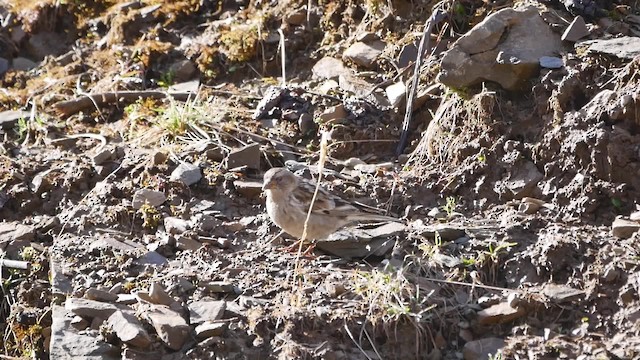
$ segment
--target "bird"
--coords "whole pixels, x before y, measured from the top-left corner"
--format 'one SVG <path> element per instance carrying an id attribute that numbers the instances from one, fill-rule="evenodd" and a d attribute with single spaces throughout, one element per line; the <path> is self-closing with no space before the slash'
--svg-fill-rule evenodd
<path id="1" fill-rule="evenodd" d="M 292 236 L 301 239 L 304 231 L 304 226 L 315 190 L 316 185 L 307 180 L 296 175 L 285 168 L 278 167 L 269 169 L 264 175 L 262 190 L 266 193 L 266 210 L 272 221 L 282 230 Z M 400 222 L 398 218 L 372 213 L 365 206 L 347 201 L 321 187 L 320 187 L 309 218 L 305 240 L 315 241 L 325 239 L 343 227 L 355 222 L 366 221 L 387 221 Z"/>

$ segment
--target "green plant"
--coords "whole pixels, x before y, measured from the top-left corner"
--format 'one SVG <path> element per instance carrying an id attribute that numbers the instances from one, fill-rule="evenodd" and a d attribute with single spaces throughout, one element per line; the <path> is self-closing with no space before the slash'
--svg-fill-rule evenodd
<path id="1" fill-rule="evenodd" d="M 175 72 L 173 71 L 169 71 L 162 74 L 161 74 L 160 78 L 157 82 L 158 85 L 163 88 L 167 88 L 174 84 L 175 76 Z"/>
<path id="2" fill-rule="evenodd" d="M 451 218 L 453 215 L 457 206 L 457 202 L 455 197 L 451 196 L 446 197 L 446 202 L 444 206 L 442 206 L 442 210 L 446 212 L 448 218 Z"/>
<path id="3" fill-rule="evenodd" d="M 154 207 L 145 202 L 138 211 L 141 213 L 143 221 L 143 227 L 147 229 L 156 229 L 162 217 L 158 210 Z"/>
<path id="4" fill-rule="evenodd" d="M 21 258 L 25 261 L 32 261 L 37 257 L 38 253 L 36 249 L 30 246 L 28 246 L 23 248 L 20 254 Z"/>

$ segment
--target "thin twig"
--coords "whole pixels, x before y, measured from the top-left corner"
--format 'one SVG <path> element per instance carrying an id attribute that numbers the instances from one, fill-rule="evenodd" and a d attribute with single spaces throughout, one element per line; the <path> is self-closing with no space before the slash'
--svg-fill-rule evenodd
<path id="1" fill-rule="evenodd" d="M 418 51 L 418 55 L 415 64 L 411 88 L 408 94 L 405 114 L 403 123 L 401 136 L 396 151 L 396 156 L 399 156 L 403 152 L 407 142 L 410 124 L 412 116 L 413 101 L 418 87 L 420 69 L 422 65 L 422 59 L 426 45 L 427 45 L 430 38 L 430 34 L 434 26 L 445 18 L 446 13 L 440 7 L 434 9 L 431 16 L 425 22 L 423 35 L 421 39 Z"/>
<path id="2" fill-rule="evenodd" d="M 59 102 L 53 105 L 56 111 L 66 116 L 71 115 L 88 108 L 92 106 L 92 105 L 97 107 L 105 104 L 109 104 L 124 100 L 129 101 L 134 101 L 138 99 L 145 99 L 149 98 L 154 99 L 161 99 L 167 97 L 172 97 L 177 100 L 184 101 L 194 94 L 189 92 L 183 93 L 170 93 L 162 91 L 123 91 L 121 92 L 111 92 L 96 94 L 88 94 L 71 100 Z"/>

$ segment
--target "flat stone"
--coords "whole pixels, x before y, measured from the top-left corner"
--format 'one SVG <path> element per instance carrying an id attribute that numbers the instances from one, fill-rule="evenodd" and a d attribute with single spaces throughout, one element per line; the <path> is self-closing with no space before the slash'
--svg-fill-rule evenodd
<path id="1" fill-rule="evenodd" d="M 253 120 L 258 120 L 263 118 L 267 116 L 273 108 L 274 108 L 279 104 L 283 97 L 287 92 L 286 88 L 275 86 L 271 86 L 266 90 L 264 95 L 256 107 L 253 116 Z"/>
<path id="2" fill-rule="evenodd" d="M 227 282 L 221 281 L 211 281 L 209 282 L 201 283 L 201 286 L 205 288 L 207 290 L 211 292 L 218 293 L 229 293 L 234 291 L 234 289 L 233 284 Z"/>
<path id="3" fill-rule="evenodd" d="M 223 335 L 224 331 L 226 330 L 227 324 L 222 322 L 205 322 L 195 327 L 195 332 L 197 340 L 203 340 L 215 336 L 219 336 Z"/>
<path id="4" fill-rule="evenodd" d="M 182 347 L 189 337 L 190 331 L 190 327 L 179 313 L 163 306 L 155 306 L 144 313 L 160 338 L 169 349 L 178 350 Z"/>
<path id="5" fill-rule="evenodd" d="M 199 249 L 202 245 L 200 242 L 189 237 L 185 236 L 178 236 L 176 239 L 176 247 L 181 250 L 188 250 L 195 251 Z"/>
<path id="6" fill-rule="evenodd" d="M 313 77 L 317 79 L 330 79 L 337 78 L 341 75 L 350 74 L 351 70 L 347 68 L 341 60 L 336 58 L 330 57 L 325 57 L 321 59 L 313 66 L 312 71 Z"/>
<path id="7" fill-rule="evenodd" d="M 284 21 L 289 24 L 294 25 L 299 25 L 303 24 L 306 20 L 307 16 L 307 12 L 304 8 L 300 8 L 289 12 L 284 16 Z"/>
<path id="8" fill-rule="evenodd" d="M 178 181 L 182 182 L 188 186 L 190 186 L 198 182 L 202 177 L 202 173 L 200 168 L 198 165 L 187 163 L 182 163 L 171 173 L 170 178 L 171 181 Z"/>
<path id="9" fill-rule="evenodd" d="M 38 67 L 38 63 L 35 62 L 29 59 L 22 57 L 18 57 L 13 59 L 12 63 L 11 68 L 20 71 L 28 71 L 37 67 Z"/>
<path id="10" fill-rule="evenodd" d="M 530 196 L 535 187 L 540 180 L 542 180 L 543 176 L 534 163 L 528 160 L 524 160 L 515 167 L 502 184 L 510 191 L 514 199 L 520 199 L 526 196 Z"/>
<path id="11" fill-rule="evenodd" d="M 559 303 L 568 302 L 579 299 L 584 297 L 585 293 L 584 291 L 572 288 L 568 286 L 564 285 L 553 284 L 549 283 L 550 284 L 546 284 L 542 290 L 542 293 L 549 298 Z"/>
<path id="12" fill-rule="evenodd" d="M 569 26 L 565 30 L 561 38 L 564 41 L 576 42 L 580 39 L 590 35 L 590 33 L 582 16 L 576 16 Z"/>
<path id="13" fill-rule="evenodd" d="M 343 55 L 343 59 L 351 61 L 358 65 L 369 68 L 373 65 L 378 57 L 384 50 L 386 46 L 385 42 L 379 41 L 374 41 L 368 44 L 361 42 L 357 42 L 351 45 L 348 49 L 344 51 Z"/>
<path id="14" fill-rule="evenodd" d="M 117 298 L 116 302 L 117 304 L 126 305 L 131 305 L 137 303 L 137 298 L 136 294 L 117 294 Z"/>
<path id="15" fill-rule="evenodd" d="M 187 305 L 189 309 L 190 315 L 190 324 L 198 324 L 207 321 L 213 321 L 221 319 L 223 315 L 226 308 L 226 301 L 204 300 L 195 301 Z"/>
<path id="16" fill-rule="evenodd" d="M 168 262 L 167 258 L 155 251 L 149 251 L 135 261 L 137 264 L 144 265 L 157 265 L 155 266 L 164 265 L 168 263 Z"/>
<path id="17" fill-rule="evenodd" d="M 111 147 L 102 150 L 96 154 L 92 157 L 92 161 L 94 165 L 101 165 L 110 160 L 116 156 L 116 152 L 115 148 Z"/>
<path id="18" fill-rule="evenodd" d="M 324 123 L 331 122 L 336 120 L 345 118 L 348 115 L 345 109 L 344 105 L 340 104 L 331 107 L 325 110 L 319 117 L 319 122 Z"/>
<path id="19" fill-rule="evenodd" d="M 139 209 L 146 203 L 151 206 L 156 207 L 162 204 L 166 201 L 166 197 L 163 192 L 158 191 L 149 189 L 138 189 L 134 194 L 132 202 L 132 207 L 135 209 Z"/>
<path id="20" fill-rule="evenodd" d="M 174 217 L 165 217 L 163 221 L 165 227 L 165 231 L 170 234 L 181 234 L 185 232 L 191 228 L 191 225 L 189 221 L 180 218 Z"/>
<path id="21" fill-rule="evenodd" d="M 636 232 L 640 230 L 640 224 L 639 222 L 618 218 L 613 221 L 612 226 L 612 235 L 616 237 L 625 239 L 630 237 Z"/>
<path id="22" fill-rule="evenodd" d="M 9 129 L 14 128 L 17 124 L 19 119 L 30 119 L 30 112 L 24 111 L 9 110 L 0 112 L 0 127 L 4 129 Z"/>
<path id="23" fill-rule="evenodd" d="M 94 360 L 120 360 L 120 349 L 99 339 L 97 335 L 87 335 L 79 334 L 75 328 L 71 326 L 72 316 L 71 312 L 58 305 L 52 305 L 52 319 L 49 355 L 50 359 L 65 360 L 73 360 L 77 359 Z"/>
<path id="24" fill-rule="evenodd" d="M 485 309 L 478 312 L 478 324 L 483 325 L 500 324 L 510 322 L 521 317 L 525 315 L 525 310 L 521 307 L 515 308 L 511 307 L 508 302 L 504 302 L 489 307 Z"/>
<path id="25" fill-rule="evenodd" d="M 78 298 L 67 298 L 65 305 L 66 310 L 73 312 L 73 314 L 87 318 L 93 318 L 98 317 L 104 319 L 106 319 L 116 311 L 120 310 L 123 311 L 132 311 L 129 307 L 121 305 L 102 302 L 93 300 Z"/>
<path id="26" fill-rule="evenodd" d="M 125 343 L 137 347 L 147 347 L 151 342 L 151 338 L 135 315 L 121 312 L 122 311 L 117 311 L 108 318 L 107 323 L 109 327 L 113 330 L 118 338 Z"/>
<path id="27" fill-rule="evenodd" d="M 90 300 L 93 300 L 103 302 L 113 302 L 117 300 L 117 295 L 106 291 L 100 290 L 94 288 L 90 288 L 85 291 L 84 297 Z"/>
<path id="28" fill-rule="evenodd" d="M 464 360 L 483 360 L 491 358 L 494 359 L 500 358 L 496 354 L 505 346 L 505 340 L 498 338 L 486 338 L 468 342 L 464 345 L 463 354 Z"/>
<path id="29" fill-rule="evenodd" d="M 576 44 L 576 46 L 588 46 L 588 51 L 591 53 L 600 53 L 614 56 L 623 59 L 627 59 L 631 60 L 640 55 L 640 38 L 636 37 L 625 36 L 623 37 L 608 39 L 602 39 L 586 41 Z"/>
<path id="30" fill-rule="evenodd" d="M 259 197 L 262 192 L 262 183 L 255 181 L 237 180 L 233 182 L 236 191 L 245 197 L 254 199 Z"/>
<path id="31" fill-rule="evenodd" d="M 83 330 L 87 328 L 90 324 L 87 320 L 80 316 L 74 316 L 71 321 L 70 323 L 75 329 L 79 330 Z"/>
<path id="32" fill-rule="evenodd" d="M 322 251 L 345 259 L 364 258 L 371 256 L 383 256 L 392 250 L 396 242 L 394 235 L 405 231 L 405 226 L 400 223 L 389 223 L 370 229 L 346 228 L 331 235 L 329 238 L 316 242 L 316 247 Z"/>
<path id="33" fill-rule="evenodd" d="M 316 132 L 317 126 L 313 118 L 314 117 L 307 113 L 302 113 L 298 120 L 298 127 L 300 131 L 300 133 L 304 135 L 308 135 Z"/>
<path id="34" fill-rule="evenodd" d="M 559 69 L 563 67 L 564 63 L 562 58 L 554 57 L 544 56 L 540 58 L 539 62 L 541 67 L 551 69 Z"/>
<path id="35" fill-rule="evenodd" d="M 200 80 L 192 80 L 190 81 L 182 82 L 172 85 L 169 87 L 169 91 L 172 92 L 197 93 L 199 89 L 200 84 Z"/>
<path id="36" fill-rule="evenodd" d="M 261 155 L 260 144 L 254 143 L 246 146 L 240 149 L 233 150 L 228 154 L 227 161 L 227 168 L 230 169 L 246 166 L 250 169 L 259 170 L 260 168 L 260 163 Z"/>

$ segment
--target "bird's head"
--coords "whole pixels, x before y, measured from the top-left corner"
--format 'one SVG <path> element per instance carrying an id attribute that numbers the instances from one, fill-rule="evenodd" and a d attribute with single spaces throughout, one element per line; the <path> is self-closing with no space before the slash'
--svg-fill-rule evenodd
<path id="1" fill-rule="evenodd" d="M 293 190 L 297 185 L 297 179 L 295 175 L 291 172 L 285 168 L 272 168 L 264 174 L 263 190 L 273 190 L 282 192 L 287 193 Z"/>

